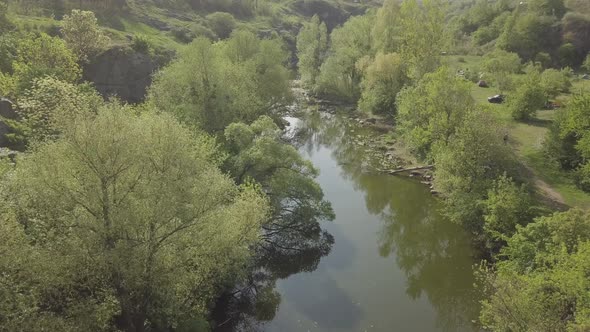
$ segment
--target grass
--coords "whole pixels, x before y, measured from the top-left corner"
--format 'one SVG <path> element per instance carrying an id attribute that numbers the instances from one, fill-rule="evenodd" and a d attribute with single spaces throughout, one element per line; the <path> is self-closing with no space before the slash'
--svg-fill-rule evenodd
<path id="1" fill-rule="evenodd" d="M 487 103 L 487 97 L 500 93 L 492 87 L 488 88 L 480 88 L 474 83 L 471 92 L 473 97 L 478 104 L 485 105 L 508 130 L 509 140 L 514 148 L 516 154 L 524 164 L 529 167 L 534 175 L 562 197 L 565 204 L 569 206 L 590 209 L 590 194 L 577 188 L 570 174 L 562 170 L 545 156 L 543 152 L 543 143 L 557 110 L 540 110 L 533 119 L 523 122 L 513 120 L 504 105 L 491 104 Z M 444 58 L 447 65 L 455 70 L 470 68 L 479 68 L 482 60 L 477 56 L 449 56 Z M 556 99 L 561 103 L 567 102 L 572 93 L 590 92 L 590 80 L 574 80 L 570 94 L 564 94 Z"/>

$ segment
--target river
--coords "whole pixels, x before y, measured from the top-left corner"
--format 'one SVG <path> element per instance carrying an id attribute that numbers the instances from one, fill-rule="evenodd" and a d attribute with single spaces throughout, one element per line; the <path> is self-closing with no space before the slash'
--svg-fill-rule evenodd
<path id="1" fill-rule="evenodd" d="M 288 131 L 304 156 L 313 162 L 321 173 L 317 179 L 335 212 L 335 220 L 321 224 L 335 238 L 330 254 L 322 258 L 315 271 L 297 273 L 277 281 L 276 290 L 280 295 L 280 302 L 271 320 L 258 325 L 259 330 L 288 332 L 295 331 L 471 331 L 478 330 L 473 323 L 478 317 L 478 304 L 472 267 L 475 262 L 468 235 L 462 228 L 440 217 L 437 200 L 431 196 L 427 187 L 412 179 L 381 174 L 373 171 L 371 151 L 358 139 L 378 134 L 342 116 L 312 111 L 303 113 L 300 118 L 287 118 L 290 124 Z"/>

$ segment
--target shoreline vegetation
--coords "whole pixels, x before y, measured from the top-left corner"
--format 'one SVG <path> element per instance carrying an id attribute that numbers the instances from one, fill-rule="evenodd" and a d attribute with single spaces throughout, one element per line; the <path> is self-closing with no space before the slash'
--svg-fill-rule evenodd
<path id="1" fill-rule="evenodd" d="M 395 174 L 405 169 L 440 198 L 442 215 L 467 230 L 483 258 L 474 271 L 482 297 L 479 325 L 493 331 L 581 331 L 590 329 L 590 40 L 590 5 L 584 0 L 465 0 L 448 3 L 442 0 L 272 0 L 220 1 L 214 0 L 144 1 L 0 0 L 0 143 L 12 150 L 0 150 L 0 331 L 207 331 L 220 327 L 238 329 L 273 319 L 280 302 L 276 281 L 301 272 L 315 270 L 336 239 L 320 225 L 336 218 L 316 179 L 319 171 L 282 137 L 281 118 L 300 97 L 309 108 L 346 117 L 354 144 L 365 149 L 374 161 L 367 170 Z"/>

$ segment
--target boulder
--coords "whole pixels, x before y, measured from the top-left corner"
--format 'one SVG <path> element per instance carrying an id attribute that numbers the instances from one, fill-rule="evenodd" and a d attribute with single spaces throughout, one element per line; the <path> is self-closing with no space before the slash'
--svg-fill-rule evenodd
<path id="1" fill-rule="evenodd" d="M 137 52 L 127 47 L 118 46 L 105 51 L 84 67 L 84 79 L 93 83 L 98 91 L 105 97 L 114 96 L 131 103 L 138 103 L 144 100 L 147 89 L 152 81 L 152 75 L 157 68 L 156 64 L 149 55 Z"/>
<path id="2" fill-rule="evenodd" d="M 478 87 L 484 88 L 488 88 L 489 87 L 486 81 L 482 80 L 481 80 L 477 83 Z"/>

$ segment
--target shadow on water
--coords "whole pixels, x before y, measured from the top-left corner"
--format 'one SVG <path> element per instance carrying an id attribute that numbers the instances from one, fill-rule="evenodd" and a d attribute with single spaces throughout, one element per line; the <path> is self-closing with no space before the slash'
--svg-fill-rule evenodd
<path id="1" fill-rule="evenodd" d="M 405 294 L 409 300 L 389 299 L 391 308 L 366 308 L 357 304 L 351 296 L 350 290 L 342 288 L 337 275 L 354 268 L 359 260 L 357 244 L 338 224 L 326 224 L 322 237 L 304 241 L 311 241 L 305 250 L 295 252 L 282 250 L 276 247 L 259 254 L 255 271 L 239 293 L 228 294 L 218 303 L 217 321 L 223 323 L 217 331 L 239 331 L 264 330 L 265 323 L 273 320 L 279 309 L 282 296 L 288 299 L 291 309 L 315 324 L 314 330 L 356 331 L 367 314 L 377 310 L 387 316 L 387 309 L 394 310 L 405 301 L 417 301 L 424 297 L 434 311 L 436 330 L 450 331 L 477 330 L 471 322 L 478 317 L 479 307 L 472 269 L 471 245 L 467 234 L 458 226 L 450 223 L 438 214 L 438 201 L 431 198 L 426 187 L 407 179 L 377 174 L 367 146 L 362 143 L 363 137 L 376 134 L 352 121 L 323 113 L 311 112 L 305 114 L 292 135 L 292 140 L 306 155 L 313 156 L 323 148 L 328 148 L 332 158 L 338 163 L 339 178 L 352 184 L 355 191 L 362 194 L 367 214 L 373 216 L 378 222 L 374 245 L 377 250 L 376 259 L 394 259 L 395 264 L 405 277 Z M 286 278 L 293 282 L 281 283 L 281 295 L 276 289 L 277 281 Z M 288 326 L 286 330 L 300 331 L 302 326 Z M 391 331 L 393 326 L 384 326 L 382 331 Z M 378 287 L 391 287 L 386 282 Z M 300 289 L 303 280 L 306 288 Z"/>

